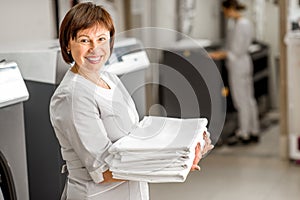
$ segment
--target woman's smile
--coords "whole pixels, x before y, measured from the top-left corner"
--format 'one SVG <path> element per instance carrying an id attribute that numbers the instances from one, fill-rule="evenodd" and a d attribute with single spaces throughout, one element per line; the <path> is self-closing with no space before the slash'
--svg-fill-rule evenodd
<path id="1" fill-rule="evenodd" d="M 86 57 L 85 57 L 88 62 L 92 64 L 96 64 L 100 63 L 103 58 L 104 60 L 104 56 L 88 56 Z"/>

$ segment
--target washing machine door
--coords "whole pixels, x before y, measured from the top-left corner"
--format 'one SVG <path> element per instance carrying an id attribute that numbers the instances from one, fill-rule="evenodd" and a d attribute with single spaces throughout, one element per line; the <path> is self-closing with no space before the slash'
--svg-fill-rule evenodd
<path id="1" fill-rule="evenodd" d="M 14 183 L 12 174 L 9 166 L 7 161 L 4 156 L 2 152 L 0 151 L 0 191 L 0 200 L 17 200 L 16 191 Z"/>
<path id="2" fill-rule="evenodd" d="M 4 199 L 1 188 L 0 189 L 0 200 L 4 200 Z M 1 180 L 1 176 L 0 178 Z"/>

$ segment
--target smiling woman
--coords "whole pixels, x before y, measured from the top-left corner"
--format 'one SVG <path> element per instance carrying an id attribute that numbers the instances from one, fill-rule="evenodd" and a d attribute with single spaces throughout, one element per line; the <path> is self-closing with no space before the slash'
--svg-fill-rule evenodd
<path id="1" fill-rule="evenodd" d="M 81 3 L 74 6 L 66 15 L 61 25 L 59 38 L 63 59 L 72 66 L 66 73 L 63 79 L 50 100 L 50 119 L 61 148 L 62 157 L 66 162 L 68 178 L 62 199 L 84 200 L 118 200 L 122 199 L 131 200 L 149 200 L 148 182 L 140 181 L 135 181 L 136 179 L 121 180 L 113 177 L 109 160 L 114 156 L 108 151 L 116 141 L 128 135 L 138 126 L 139 116 L 133 100 L 117 75 L 108 72 L 102 69 L 105 63 L 110 57 L 114 43 L 115 29 L 110 15 L 103 7 L 90 3 Z M 187 171 L 199 169 L 198 163 L 202 155 L 213 148 L 209 137 L 205 137 L 205 146 L 200 150 L 200 144 L 192 148 L 191 167 Z"/>
<path id="2" fill-rule="evenodd" d="M 90 3 L 81 3 L 73 7 L 66 15 L 61 25 L 59 38 L 62 54 L 65 61 L 73 66 L 67 73 L 52 97 L 50 104 L 50 119 L 61 147 L 62 156 L 66 163 L 68 171 L 68 179 L 62 199 L 106 199 L 115 200 L 119 199 L 142 200 L 148 200 L 148 185 L 144 182 L 118 180 L 113 178 L 105 159 L 109 157 L 108 149 L 112 143 L 129 133 L 139 119 L 134 103 L 127 91 L 116 75 L 101 71 L 101 68 L 110 56 L 113 47 L 115 30 L 112 20 L 108 12 L 100 6 Z"/>

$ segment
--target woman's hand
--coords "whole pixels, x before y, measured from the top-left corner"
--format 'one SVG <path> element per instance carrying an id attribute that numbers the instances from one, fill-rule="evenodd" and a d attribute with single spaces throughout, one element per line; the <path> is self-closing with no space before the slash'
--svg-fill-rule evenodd
<path id="1" fill-rule="evenodd" d="M 197 143 L 197 146 L 195 148 L 195 156 L 192 167 L 191 166 L 191 171 L 200 170 L 200 166 L 198 166 L 198 164 L 202 157 L 201 148 L 200 143 Z"/>
<path id="2" fill-rule="evenodd" d="M 204 131 L 203 137 L 205 142 L 204 149 L 203 147 L 201 154 L 202 152 L 202 156 L 206 154 L 215 147 L 214 146 L 214 145 L 211 144 L 211 141 L 209 133 L 205 132 Z"/>
<path id="3" fill-rule="evenodd" d="M 192 167 L 191 166 L 191 171 L 200 170 L 200 166 L 198 164 L 201 159 L 202 159 L 203 155 L 204 155 L 209 151 L 215 147 L 211 144 L 211 140 L 208 133 L 204 132 L 203 136 L 205 143 L 204 147 L 203 148 L 201 152 L 201 147 L 199 142 L 195 148 L 195 156 Z"/>
<path id="4" fill-rule="evenodd" d="M 214 51 L 216 52 L 212 52 L 208 53 L 208 56 L 213 59 L 216 60 L 221 60 L 226 58 L 227 56 L 227 52 L 225 51 Z"/>
<path id="5" fill-rule="evenodd" d="M 115 179 L 113 178 L 112 173 L 112 172 L 108 170 L 104 172 L 103 173 L 103 177 L 104 179 L 101 183 L 100 181 L 100 185 L 102 183 L 120 182 L 125 181 L 127 180 Z"/>

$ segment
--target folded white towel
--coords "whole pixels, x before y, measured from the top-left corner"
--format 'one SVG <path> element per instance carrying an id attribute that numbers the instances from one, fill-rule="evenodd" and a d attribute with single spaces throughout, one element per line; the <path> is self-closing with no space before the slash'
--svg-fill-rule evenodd
<path id="1" fill-rule="evenodd" d="M 186 169 L 175 171 L 152 171 L 137 173 L 129 172 L 131 173 L 119 171 L 117 172 L 113 172 L 113 177 L 117 179 L 140 181 L 154 183 L 173 182 L 184 182 L 190 170 L 191 169 L 187 168 Z"/>
<path id="2" fill-rule="evenodd" d="M 146 170 L 146 171 L 155 169 L 155 170 L 159 169 L 164 170 L 162 169 L 169 168 L 166 170 L 175 169 L 183 169 L 187 168 L 189 163 L 190 159 L 170 159 L 150 160 L 145 161 L 129 162 L 122 162 L 119 160 L 115 159 L 114 158 L 110 164 L 109 162 L 110 168 L 111 169 L 130 170 L 134 171 L 137 170 L 141 171 Z"/>
<path id="3" fill-rule="evenodd" d="M 171 163 L 176 164 L 185 164 L 183 163 L 189 159 L 185 158 L 178 158 L 162 159 L 160 158 L 156 159 L 140 160 L 128 162 L 123 162 L 123 161 L 119 159 L 114 158 L 110 161 L 108 161 L 110 165 L 116 167 L 116 166 L 120 167 L 124 167 L 136 165 L 144 165 L 161 164 L 167 164 Z"/>
<path id="4" fill-rule="evenodd" d="M 205 142 L 203 138 L 203 133 L 207 131 L 207 121 L 205 118 L 183 119 L 150 116 L 144 118 L 140 123 L 129 135 L 122 138 L 113 144 L 109 150 L 112 155 L 109 159 L 106 160 L 110 167 L 114 178 L 141 181 L 151 182 L 155 183 L 160 182 L 184 182 L 192 166 L 195 155 L 195 147 L 199 141 L 201 146 L 203 149 Z"/>
<path id="5" fill-rule="evenodd" d="M 132 152 L 126 151 L 128 152 L 120 152 L 116 154 L 115 153 L 115 158 L 118 159 L 119 159 L 123 162 L 129 162 L 146 161 L 150 160 L 169 159 L 189 159 L 190 153 L 186 151 L 173 151 L 167 152 L 162 151 L 146 152 Z"/>
<path id="6" fill-rule="evenodd" d="M 129 135 L 122 138 L 113 144 L 109 151 L 110 153 L 114 153 L 127 151 L 134 152 L 142 152 L 169 151 L 173 150 L 175 151 L 179 151 L 181 150 L 189 152 L 192 146 L 196 146 L 197 142 L 200 142 L 202 147 L 204 146 L 203 134 L 205 130 L 206 132 L 207 119 L 203 118 L 187 119 L 170 118 L 164 117 L 148 116 L 143 119 L 139 125 Z"/>
<path id="7" fill-rule="evenodd" d="M 119 168 L 117 167 L 112 167 L 109 169 L 116 173 L 123 173 L 121 172 L 131 173 L 137 171 L 139 172 L 148 174 L 151 170 L 151 172 L 156 171 L 162 171 L 160 172 L 167 171 L 180 171 L 185 169 L 189 167 L 186 165 L 181 165 L 175 166 L 171 164 L 163 164 L 161 165 L 153 165 L 135 166 Z"/>

